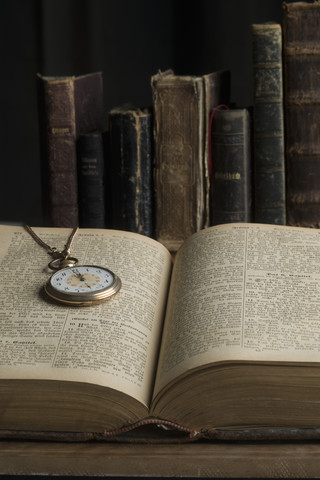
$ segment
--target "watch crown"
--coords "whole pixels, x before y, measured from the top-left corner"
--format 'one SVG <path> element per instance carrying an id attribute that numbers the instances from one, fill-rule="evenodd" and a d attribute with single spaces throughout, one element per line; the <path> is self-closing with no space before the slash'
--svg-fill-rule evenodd
<path id="1" fill-rule="evenodd" d="M 70 257 L 62 260 L 61 259 L 60 266 L 61 270 L 63 268 L 71 267 L 77 264 L 77 259 L 72 257 Z"/>

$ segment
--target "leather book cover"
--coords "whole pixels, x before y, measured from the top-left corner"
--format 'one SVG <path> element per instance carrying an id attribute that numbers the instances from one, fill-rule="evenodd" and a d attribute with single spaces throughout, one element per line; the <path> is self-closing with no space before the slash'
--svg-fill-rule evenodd
<path id="1" fill-rule="evenodd" d="M 217 72 L 203 76 L 176 76 L 173 71 L 169 70 L 164 72 L 160 72 L 151 78 L 153 92 L 155 120 L 154 128 L 155 146 L 155 238 L 173 252 L 177 251 L 186 238 L 209 224 L 209 174 L 208 135 L 210 111 L 213 106 L 221 103 L 223 96 L 223 101 L 228 102 L 230 81 L 229 72 Z"/>
<path id="2" fill-rule="evenodd" d="M 214 112 L 212 120 L 211 142 L 212 162 L 211 207 L 211 225 L 238 222 L 252 222 L 252 168 L 251 145 L 251 121 L 249 109 L 242 109 L 218 109 Z"/>
<path id="3" fill-rule="evenodd" d="M 296 226 L 320 228 L 320 151 L 319 147 L 320 131 L 320 104 L 319 100 L 320 82 L 320 2 L 296 2 L 294 3 L 283 3 L 283 39 L 285 102 L 286 163 L 287 187 L 287 224 Z"/>
<path id="4" fill-rule="evenodd" d="M 107 174 L 107 180 L 111 197 L 108 201 L 110 227 L 142 234 L 151 237 L 153 236 L 153 217 L 154 213 L 153 204 L 154 195 L 153 184 L 153 117 L 151 108 L 141 108 L 129 106 L 120 106 L 112 109 L 109 113 L 109 148 Z"/>
<path id="5" fill-rule="evenodd" d="M 99 130 L 103 128 L 103 98 L 102 73 L 98 72 L 92 74 L 75 77 L 49 77 L 38 74 L 40 139 L 42 148 L 43 192 L 46 222 L 55 227 L 73 227 L 78 225 L 79 221 L 76 141 L 79 135 L 92 130 Z"/>
<path id="6" fill-rule="evenodd" d="M 204 159 L 205 191 L 205 210 L 204 227 L 210 226 L 210 187 L 212 171 L 211 146 L 211 141 L 210 122 L 212 110 L 220 104 L 230 105 L 231 77 L 230 70 L 221 70 L 223 71 L 214 72 L 203 76 L 204 83 L 205 97 L 204 113 L 205 117 L 204 130 Z"/>
<path id="7" fill-rule="evenodd" d="M 272 22 L 260 24 L 252 24 L 253 91 L 253 140 L 253 154 L 255 189 L 254 198 L 255 202 L 254 219 L 256 223 L 279 224 L 286 224 L 285 170 L 284 137 L 283 93 L 282 48 L 282 25 Z"/>
<path id="8" fill-rule="evenodd" d="M 80 135 L 77 142 L 78 174 L 79 219 L 79 226 L 83 228 L 105 228 L 106 224 L 105 209 L 105 194 L 104 157 L 104 148 L 102 132 L 97 131 Z"/>

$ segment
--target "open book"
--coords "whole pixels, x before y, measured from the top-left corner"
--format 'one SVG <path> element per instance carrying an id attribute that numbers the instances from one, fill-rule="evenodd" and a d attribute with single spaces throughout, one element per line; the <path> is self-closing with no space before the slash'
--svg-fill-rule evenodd
<path id="1" fill-rule="evenodd" d="M 320 422 L 320 230 L 253 224 L 232 224 L 212 227 L 195 234 L 186 241 L 173 260 L 163 245 L 143 235 L 111 230 L 78 230 L 71 253 L 83 263 L 105 265 L 122 279 L 122 289 L 104 304 L 88 307 L 72 307 L 55 304 L 43 295 L 43 287 L 50 274 L 46 267 L 50 258 L 22 227 L 0 226 L 0 436 L 12 432 L 60 432 L 111 437 L 139 425 L 154 423 L 179 428 L 196 438 L 218 430 L 260 428 L 318 428 Z M 62 249 L 70 230 L 35 228 L 38 235 L 49 245 Z"/>

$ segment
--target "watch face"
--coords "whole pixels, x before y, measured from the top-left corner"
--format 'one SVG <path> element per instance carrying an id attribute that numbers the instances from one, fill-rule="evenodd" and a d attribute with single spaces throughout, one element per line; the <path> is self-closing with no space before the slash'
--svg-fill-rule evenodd
<path id="1" fill-rule="evenodd" d="M 59 270 L 52 275 L 46 285 L 45 290 L 48 295 L 55 300 L 73 305 L 83 306 L 101 302 L 106 300 L 113 295 L 118 292 L 121 286 L 121 281 L 113 272 L 103 267 L 88 265 L 80 265 Z"/>

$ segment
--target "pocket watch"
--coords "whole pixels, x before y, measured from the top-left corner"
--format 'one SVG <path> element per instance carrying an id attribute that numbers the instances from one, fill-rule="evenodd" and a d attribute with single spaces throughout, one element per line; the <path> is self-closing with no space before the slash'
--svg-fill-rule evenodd
<path id="1" fill-rule="evenodd" d="M 46 294 L 52 299 L 59 302 L 74 306 L 90 306 L 94 304 L 100 303 L 108 299 L 119 291 L 121 287 L 121 281 L 119 277 L 110 270 L 104 267 L 95 265 L 77 265 L 78 259 L 70 256 L 71 245 L 78 228 L 73 229 L 63 250 L 61 251 L 48 245 L 26 224 L 25 228 L 39 245 L 46 249 L 48 254 L 53 258 L 48 265 L 50 269 L 55 271 L 46 283 L 44 289 Z"/>
<path id="2" fill-rule="evenodd" d="M 49 297 L 55 300 L 66 304 L 78 306 L 89 306 L 93 304 L 100 303 L 106 300 L 113 295 L 118 292 L 121 286 L 121 282 L 118 276 L 108 269 L 103 267 L 92 265 L 77 265 L 58 270 L 50 277 L 45 286 L 45 291 Z"/>

